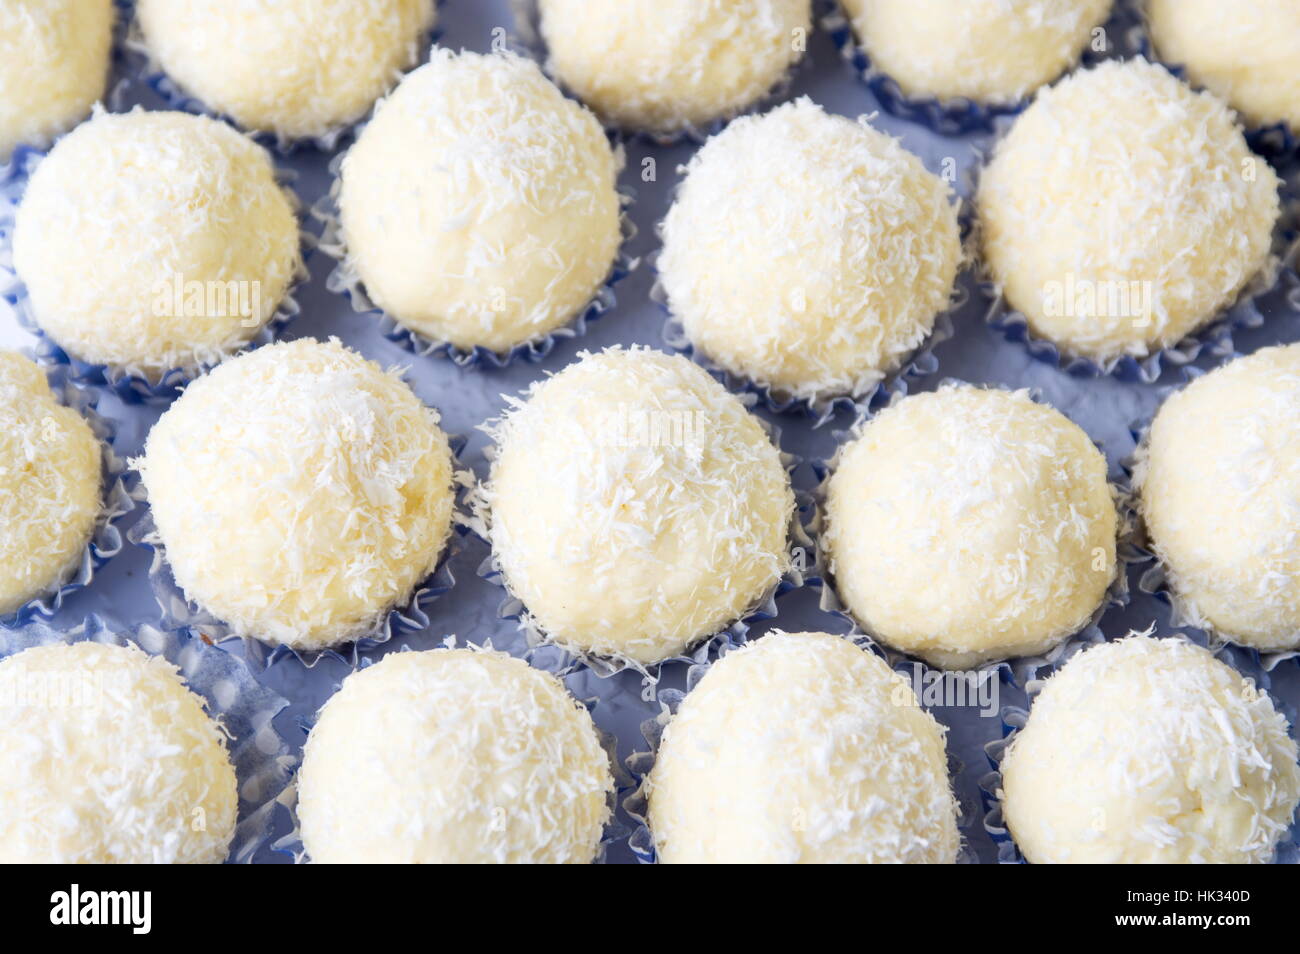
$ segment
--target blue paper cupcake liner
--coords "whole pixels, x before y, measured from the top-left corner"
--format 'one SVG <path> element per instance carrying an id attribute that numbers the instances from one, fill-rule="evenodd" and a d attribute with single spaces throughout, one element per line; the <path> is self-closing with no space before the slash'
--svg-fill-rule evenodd
<path id="1" fill-rule="evenodd" d="M 848 431 L 833 433 L 837 446 L 831 458 L 812 462 L 813 471 L 818 483 L 812 494 L 806 535 L 814 541 L 817 575 L 808 582 L 820 590 L 819 609 L 845 621 L 854 636 L 872 644 L 893 669 L 904 664 L 917 664 L 932 670 L 982 673 L 995 673 L 1008 684 L 1020 689 L 1037 677 L 1038 672 L 1073 653 L 1078 646 L 1101 638 L 1100 622 L 1109 611 L 1129 605 L 1130 597 L 1128 568 L 1147 559 L 1137 543 L 1135 503 L 1127 484 L 1108 479 L 1118 518 L 1115 576 L 1090 618 L 1076 631 L 1042 653 L 985 662 L 969 670 L 943 670 L 925 660 L 894 648 L 865 629 L 839 597 L 830 568 L 831 558 L 825 547 L 825 505 L 829 484 L 843 451 L 882 408 L 863 408 L 859 417 Z M 886 407 L 908 396 L 900 392 L 893 395 Z M 944 379 L 938 386 L 968 383 L 955 379 Z M 1051 407 L 1031 390 L 1031 397 L 1038 402 Z"/>
<path id="2" fill-rule="evenodd" d="M 1018 731 L 1024 727 L 1031 710 L 1016 706 L 1007 706 L 1000 711 L 1001 737 L 984 745 L 990 771 L 980 779 L 979 790 L 984 809 L 983 828 L 997 848 L 997 864 L 1028 864 L 1011 835 L 1006 824 L 1001 803 L 1001 763 L 1008 748 Z M 1248 678 L 1252 679 L 1261 690 L 1267 691 L 1270 686 L 1267 674 L 1256 665 L 1258 658 L 1238 648 L 1208 645 L 1204 638 L 1192 638 L 1176 635 L 1168 638 L 1184 638 L 1188 641 L 1208 648 L 1230 666 Z M 1288 833 L 1279 843 L 1274 858 L 1274 864 L 1300 864 L 1300 812 Z M 1042 687 L 1043 680 L 1058 671 L 1079 651 L 1107 639 L 1098 633 L 1098 638 L 1073 647 L 1050 665 L 1050 671 L 1025 687 L 1031 702 Z M 1297 723 L 1295 712 L 1273 695 L 1273 704 L 1288 720 L 1294 734 Z"/>
<path id="3" fill-rule="evenodd" d="M 742 643 L 729 643 L 708 657 L 690 661 L 686 673 L 686 690 L 661 687 L 647 697 L 647 701 L 657 702 L 660 708 L 657 715 L 641 723 L 640 730 L 646 748 L 635 751 L 624 761 L 632 783 L 621 805 L 634 826 L 628 838 L 628 844 L 639 864 L 658 864 L 658 857 L 648 818 L 649 779 L 656 760 L 664 732 L 684 700 L 716 662 Z M 957 860 L 957 864 L 975 864 L 977 859 L 969 844 L 969 835 L 981 814 L 977 807 L 961 797 L 954 783 L 962 774 L 965 766 L 949 753 L 948 760 L 948 775 L 959 807 L 958 828 L 961 835 L 961 846 Z M 859 634 L 850 634 L 842 637 L 864 651 L 880 657 L 906 678 L 910 675 L 897 667 L 869 637 Z"/>
<path id="4" fill-rule="evenodd" d="M 38 620 L 49 620 L 58 612 L 67 597 L 91 584 L 96 573 L 124 548 L 123 535 L 118 525 L 122 518 L 135 509 L 135 503 L 128 488 L 128 468 L 113 450 L 116 434 L 113 423 L 98 413 L 96 395 L 69 382 L 60 368 L 48 372 L 52 391 L 61 403 L 77 411 L 87 423 L 101 447 L 101 509 L 88 540 L 77 562 L 70 566 L 44 591 L 11 613 L 0 616 L 0 627 L 20 627 Z"/>
<path id="5" fill-rule="evenodd" d="M 565 685 L 565 690 L 591 714 L 600 743 L 607 755 L 614 786 L 607 798 L 609 815 L 593 864 L 604 863 L 609 846 L 627 839 L 628 827 L 618 818 L 617 809 L 623 796 L 630 790 L 632 781 L 617 755 L 617 737 L 599 727 L 594 718 L 601 704 L 597 697 L 583 697 L 572 686 L 574 672 L 567 666 L 564 655 L 551 646 L 529 647 L 522 654 L 499 650 L 521 659 L 533 668 L 553 675 Z M 293 830 L 272 844 L 275 850 L 290 857 L 297 864 L 310 863 L 302 839 L 297 810 L 297 775 L 287 787 L 284 801 L 290 811 Z M 496 651 L 491 640 L 479 645 L 448 634 L 439 645 L 423 651 L 463 648 L 478 651 Z M 319 716 L 319 712 L 311 717 L 299 720 L 299 726 L 306 739 Z M 379 661 L 378 656 L 362 659 L 357 669 L 365 669 Z M 341 688 L 342 682 L 335 682 L 331 696 Z M 403 647 L 396 652 L 418 651 L 408 647 Z"/>
<path id="6" fill-rule="evenodd" d="M 82 624 L 66 632 L 38 622 L 18 630 L 0 632 L 0 660 L 30 647 L 91 641 L 112 646 L 134 645 L 150 655 L 161 656 L 178 668 L 187 686 L 204 700 L 207 714 L 221 725 L 228 738 L 228 751 L 238 779 L 238 817 L 228 862 L 248 864 L 261 849 L 270 847 L 272 826 L 296 760 L 272 722 L 289 701 L 259 684 L 243 661 L 209 645 L 194 633 L 182 630 L 165 630 L 146 624 L 128 628 L 114 625 L 97 616 L 88 616 Z"/>
<path id="7" fill-rule="evenodd" d="M 44 368 L 61 367 L 78 383 L 107 388 L 127 404 L 164 405 L 174 399 L 189 381 L 215 366 L 215 362 L 201 362 L 169 369 L 159 375 L 147 374 L 136 369 L 86 363 L 72 356 L 42 329 L 35 315 L 26 286 L 13 265 L 12 238 L 17 210 L 31 174 L 48 153 L 37 150 L 25 150 L 21 167 L 11 171 L 8 179 L 0 175 L 0 295 L 10 306 L 20 326 L 37 339 L 33 347 L 33 359 Z M 300 256 L 297 268 L 275 312 L 235 353 L 251 350 L 276 340 L 300 312 L 295 292 L 311 277 L 306 264 L 315 246 L 316 237 L 305 228 L 303 208 L 290 184 L 295 176 L 286 170 L 276 169 L 277 180 L 299 219 Z"/>
<path id="8" fill-rule="evenodd" d="M 383 613 L 371 631 L 362 632 L 339 646 L 321 649 L 300 650 L 282 644 L 270 645 L 250 636 L 238 634 L 223 620 L 188 598 L 174 577 L 167 559 L 166 548 L 158 532 L 151 510 L 147 509 L 128 533 L 129 540 L 152 552 L 149 580 L 166 626 L 193 629 L 207 641 L 217 644 L 241 642 L 246 657 L 255 665 L 266 669 L 284 657 L 294 657 L 306 668 L 312 669 L 323 659 L 333 659 L 353 668 L 361 666 L 363 655 L 383 646 L 395 637 L 425 631 L 432 625 L 428 610 L 434 602 L 453 588 L 456 580 L 450 568 L 451 560 L 460 552 L 465 520 L 462 511 L 463 491 L 473 478 L 460 462 L 459 456 L 467 441 L 463 437 L 449 435 L 453 458 L 453 471 L 456 493 L 451 527 L 435 568 L 413 591 L 407 600 Z M 147 505 L 147 498 L 142 484 L 139 496 Z"/>

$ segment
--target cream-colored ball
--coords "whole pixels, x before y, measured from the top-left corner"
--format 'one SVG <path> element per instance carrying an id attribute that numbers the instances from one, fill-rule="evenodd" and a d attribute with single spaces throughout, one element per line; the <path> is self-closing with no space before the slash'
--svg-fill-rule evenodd
<path id="1" fill-rule="evenodd" d="M 954 863 L 958 852 L 957 807 L 948 779 L 943 727 L 920 706 L 911 687 L 880 660 L 841 637 L 818 633 L 786 634 L 777 632 L 721 658 L 686 697 L 664 733 L 649 781 L 648 819 L 661 863 Z"/>
<path id="2" fill-rule="evenodd" d="M 101 446 L 86 422 L 76 411 L 57 402 L 41 369 L 20 354 L 0 350 L 0 615 L 11 613 L 33 598 L 51 591 L 77 566 L 90 540 L 101 509 Z"/>
<path id="3" fill-rule="evenodd" d="M 667 135 L 735 115 L 763 97 L 785 77 L 806 50 L 812 23 L 810 0 L 623 0 L 611 3 L 591 3 L 584 0 L 539 0 L 540 31 L 548 49 L 548 67 L 560 81 L 613 126 Z"/>
<path id="4" fill-rule="evenodd" d="M 983 173 L 978 195 L 984 257 L 1010 305 L 1025 315 L 1032 331 L 1069 353 L 1105 363 L 1125 355 L 1140 357 L 1175 344 L 1217 317 L 1269 263 L 1273 227 L 1279 215 L 1278 178 L 1267 163 L 1251 153 L 1231 111 L 1213 95 L 1196 93 L 1160 67 L 1141 60 L 1108 63 L 1073 75 L 1043 94 L 1019 117 Z"/>
<path id="5" fill-rule="evenodd" d="M 380 107 L 342 163 L 339 203 L 348 264 L 378 307 L 418 333 L 468 350 L 478 346 L 497 352 L 543 337 L 584 310 L 607 278 L 621 242 L 620 201 L 615 185 L 621 162 L 592 113 L 563 96 L 532 62 L 510 54 L 484 55 L 437 50 L 427 65 L 409 75 Z"/>
<path id="6" fill-rule="evenodd" d="M 27 286 L 35 322 L 59 345 L 79 360 L 156 378 L 169 369 L 212 363 L 244 346 L 273 315 L 300 268 L 299 229 L 291 200 L 277 183 L 268 152 L 222 122 L 175 112 L 100 113 L 60 141 L 34 173 L 17 214 L 13 246 L 15 268 Z"/>
<path id="7" fill-rule="evenodd" d="M 1075 65 L 1094 38 L 1094 32 L 1108 17 L 1113 0 L 841 0 L 855 33 L 876 70 L 891 77 L 908 96 L 942 99 L 964 98 L 994 104 L 1014 104 Z"/>
<path id="8" fill-rule="evenodd" d="M 1300 129 L 1300 77 L 1294 65 L 1300 60 L 1300 3 L 1295 0 L 1239 0 L 1229 4 L 1218 0 L 1146 0 L 1147 20 L 1157 54 L 1167 62 L 1184 67 L 1191 81 L 1219 93 L 1255 127 L 1282 122 Z"/>
<path id="9" fill-rule="evenodd" d="M 1180 604 L 1193 624 L 1214 629 L 1232 639 L 1264 651 L 1300 649 L 1300 344 L 1263 350 L 1232 362 L 1199 379 L 1167 400 L 1152 423 L 1135 481 L 1140 488 L 1142 512 L 1151 542 L 1169 575 Z"/>
<path id="10" fill-rule="evenodd" d="M 338 343 L 306 339 L 264 347 L 225 363 L 191 385 L 153 427 L 138 465 L 171 573 L 188 598 L 230 625 L 235 633 L 299 649 L 320 649 L 368 634 L 390 609 L 405 602 L 434 568 L 447 542 L 454 508 L 453 458 L 436 411 L 425 406 L 399 377 Z"/>
<path id="11" fill-rule="evenodd" d="M 586 354 L 559 374 L 534 386 L 525 400 L 495 428 L 496 453 L 487 490 L 493 550 L 511 592 L 523 602 L 531 622 L 553 640 L 569 648 L 648 664 L 662 660 L 717 632 L 752 610 L 777 583 L 788 565 L 787 532 L 795 501 L 780 454 L 755 416 L 702 369 L 683 358 L 643 348 Z"/>
<path id="12" fill-rule="evenodd" d="M 1300 774 L 1296 745 L 1268 695 L 1203 649 L 1181 640 L 1135 636 L 1084 651 L 1048 680 L 1034 702 L 1026 725 L 1015 736 L 1001 764 L 1003 816 L 1018 847 L 1031 863 L 1258 863 L 1268 861 L 1289 826 L 1300 798 Z"/>
<path id="13" fill-rule="evenodd" d="M 558 680 L 502 653 L 462 649 L 396 653 L 347 677 L 338 693 L 325 704 L 306 744 L 298 786 L 298 813 L 305 852 L 316 863 L 588 863 L 595 859 L 608 815 L 607 795 L 614 787 L 608 760 L 589 713 L 573 699 Z"/>
<path id="14" fill-rule="evenodd" d="M 0 164 L 20 145 L 42 146 L 86 116 L 104 94 L 108 76 L 114 19 L 114 0 L 8 0 L 0 6 Z"/>
<path id="15" fill-rule="evenodd" d="M 186 687 L 175 665 L 135 648 L 83 642 L 30 648 L 0 662 L 0 863 L 8 864 L 144 864 L 223 863 L 229 852 L 237 817 L 236 774 L 228 756 L 224 730 L 206 714 L 203 701 Z"/>
<path id="16" fill-rule="evenodd" d="M 962 254 L 957 217 L 948 186 L 895 140 L 864 123 L 830 115 L 805 97 L 760 117 L 742 117 L 707 143 L 690 163 L 684 183 L 664 223 L 660 275 L 670 305 L 692 343 L 721 366 L 778 391 L 804 398 L 866 393 L 922 343 L 949 302 Z"/>
<path id="17" fill-rule="evenodd" d="M 286 139 L 320 137 L 361 118 L 418 58 L 420 42 L 435 23 L 435 0 L 138 0 L 137 16 L 147 50 L 167 74 L 186 92 L 250 130 L 273 133 Z"/>
<path id="18" fill-rule="evenodd" d="M 1117 518 L 1104 459 L 1085 432 L 1054 409 L 1035 403 L 1025 391 L 985 390 L 963 384 L 909 397 L 874 417 L 841 452 L 827 489 L 825 544 L 840 597 L 865 629 L 892 647 L 945 667 L 966 668 L 985 661 L 1044 652 L 1084 626 L 1100 605 L 1116 573 Z"/>

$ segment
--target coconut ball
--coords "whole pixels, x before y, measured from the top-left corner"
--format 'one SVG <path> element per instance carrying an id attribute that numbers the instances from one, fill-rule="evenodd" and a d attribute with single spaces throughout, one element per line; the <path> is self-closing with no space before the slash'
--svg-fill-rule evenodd
<path id="1" fill-rule="evenodd" d="M 237 815 L 236 774 L 228 755 L 224 730 L 205 713 L 203 701 L 187 688 L 174 664 L 133 647 L 83 642 L 30 648 L 0 661 L 0 850 L 0 864 L 70 864 L 219 863 L 227 859 Z"/>
<path id="2" fill-rule="evenodd" d="M 920 706 L 911 687 L 881 660 L 840 637 L 821 633 L 786 634 L 777 632 L 721 658 L 686 697 L 664 733 L 649 781 L 648 819 L 661 863 L 954 863 L 958 854 L 957 808 L 948 780 L 943 727 Z"/>
<path id="3" fill-rule="evenodd" d="M 1200 378 L 1165 402 L 1152 423 L 1135 481 L 1140 487 L 1141 509 L 1152 545 L 1167 571 L 1181 606 L 1195 625 L 1217 630 L 1234 640 L 1267 652 L 1300 647 L 1300 344 L 1266 349 L 1232 362 Z"/>
<path id="4" fill-rule="evenodd" d="M 689 164 L 684 182 L 665 221 L 659 271 L 670 306 L 691 342 L 718 365 L 770 388 L 802 398 L 867 393 L 925 340 L 950 299 L 962 254 L 956 213 L 948 186 L 894 139 L 861 122 L 830 115 L 805 97 L 760 117 L 743 117 L 706 143 Z"/>
<path id="5" fill-rule="evenodd" d="M 395 372 L 388 372 L 337 342 L 306 339 L 262 348 L 225 363 L 187 388 L 149 433 L 143 458 L 137 461 L 170 570 L 186 597 L 228 624 L 237 634 L 308 651 L 336 645 L 372 631 L 390 609 L 405 602 L 435 567 L 449 536 L 454 504 L 452 452 L 436 411 L 425 406 Z"/>
<path id="6" fill-rule="evenodd" d="M 986 390 L 967 385 L 952 385 L 906 398 L 875 416 L 840 453 L 826 491 L 824 543 L 840 597 L 865 629 L 892 647 L 945 667 L 966 668 L 985 661 L 1044 652 L 1084 626 L 1101 604 L 1116 573 L 1117 515 L 1107 477 L 1107 463 L 1085 432 L 1054 409 L 1035 403 L 1026 391 Z"/>
<path id="7" fill-rule="evenodd" d="M 41 146 L 85 117 L 104 94 L 108 76 L 114 19 L 114 0 L 9 0 L 0 6 L 0 163 L 5 161 L 19 144 Z"/>
<path id="8" fill-rule="evenodd" d="M 272 133 L 285 139 L 321 137 L 362 118 L 376 100 L 389 90 L 400 74 L 416 64 L 421 41 L 435 23 L 435 0 L 203 0 L 138 0 L 137 15 L 145 47 L 164 71 L 186 92 L 250 130 Z"/>
<path id="9" fill-rule="evenodd" d="M 539 26 L 549 54 L 548 67 L 560 81 L 613 126 L 668 135 L 735 115 L 770 93 L 803 55 L 812 26 L 811 0 L 622 0 L 616 3 L 591 3 L 586 0 L 539 0 Z"/>
<path id="10" fill-rule="evenodd" d="M 1183 67 L 1193 83 L 1209 88 L 1224 98 L 1254 126 L 1282 123 L 1300 129 L 1300 80 L 1294 65 L 1300 58 L 1300 4 L 1292 0 L 1246 0 L 1228 4 L 1215 0 L 1146 0 L 1146 18 L 1156 51 L 1163 60 Z"/>
<path id="11" fill-rule="evenodd" d="M 1205 650 L 1182 640 L 1134 636 L 1082 652 L 1048 680 L 1033 704 L 1027 723 L 1015 736 L 1003 758 L 1001 799 L 1008 828 L 1025 857 L 1033 863 L 1255 863 L 1267 861 L 1290 824 L 1300 798 L 1300 774 L 1296 745 L 1268 695 Z"/>
<path id="12" fill-rule="evenodd" d="M 1099 27 L 1108 17 L 1113 0 L 841 0 L 854 31 L 876 70 L 891 77 L 907 96 L 941 99 L 963 98 L 993 104 L 1009 104 L 1021 100 L 1077 63 Z"/>
<path id="13" fill-rule="evenodd" d="M 292 202 L 276 181 L 269 153 L 222 122 L 175 112 L 135 111 L 123 115 L 101 113 L 60 141 L 33 174 L 17 214 L 13 244 L 14 265 L 27 287 L 34 320 L 61 347 L 78 360 L 157 378 L 170 369 L 213 363 L 244 346 L 275 312 L 300 267 L 299 230 Z"/>
<path id="14" fill-rule="evenodd" d="M 1024 314 L 1031 329 L 1069 354 L 1107 363 L 1127 354 L 1139 358 L 1176 343 L 1217 317 L 1270 261 L 1271 233 L 1280 211 L 1277 176 L 1264 161 L 1251 153 L 1231 111 L 1213 95 L 1196 93 L 1159 66 L 1139 59 L 1078 72 L 1044 93 L 1017 119 L 983 174 L 977 200 L 987 265 L 1010 305 Z"/>
<path id="15" fill-rule="evenodd" d="M 323 708 L 305 746 L 298 787 L 298 809 L 303 844 L 310 859 L 318 863 L 587 863 L 595 858 L 609 814 L 607 796 L 614 786 L 607 757 L 589 713 L 569 695 L 559 680 L 503 653 L 465 649 L 393 653 L 369 668 L 352 673 Z"/>
<path id="16" fill-rule="evenodd" d="M 789 562 L 785 540 L 795 501 L 781 456 L 756 418 L 705 371 L 685 359 L 646 348 L 616 348 L 580 357 L 578 362 L 539 384 L 495 428 L 496 449 L 487 489 L 493 551 L 510 591 L 524 603 L 530 623 L 566 648 L 650 664 L 664 659 L 719 631 L 757 606 L 779 581 Z"/>
<path id="17" fill-rule="evenodd" d="M 621 162 L 592 113 L 562 95 L 532 62 L 511 54 L 481 55 L 437 50 L 428 64 L 409 75 L 380 107 L 342 163 L 339 203 L 348 267 L 364 283 L 367 295 L 388 314 L 422 335 L 468 350 L 479 346 L 498 353 L 542 337 L 584 311 L 607 278 L 621 242 L 620 201 L 615 185 Z"/>
<path id="18" fill-rule="evenodd" d="M 14 352 L 0 350 L 0 616 L 12 613 L 31 600 L 58 586 L 79 564 L 101 511 L 101 446 L 88 425 L 76 411 L 58 403 L 44 374 L 33 362 Z"/>

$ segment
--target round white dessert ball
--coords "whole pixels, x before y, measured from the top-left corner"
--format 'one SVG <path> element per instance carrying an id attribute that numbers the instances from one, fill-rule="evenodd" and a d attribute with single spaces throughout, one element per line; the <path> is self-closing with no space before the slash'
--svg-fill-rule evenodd
<path id="1" fill-rule="evenodd" d="M 76 411 L 58 403 L 42 370 L 19 353 L 0 350 L 0 617 L 13 612 L 33 598 L 44 595 L 64 581 L 81 560 L 102 509 L 101 484 L 101 446 L 88 424 Z"/>
<path id="2" fill-rule="evenodd" d="M 250 130 L 271 133 L 287 140 L 324 136 L 359 119 L 418 60 L 420 43 L 435 22 L 435 0 L 275 0 L 138 0 L 136 13 L 147 52 L 183 91 Z"/>
<path id="3" fill-rule="evenodd" d="M 648 819 L 661 863 L 954 863 L 958 852 L 957 808 L 948 779 L 943 727 L 920 706 L 911 687 L 880 659 L 840 637 L 821 633 L 787 634 L 776 632 L 721 658 L 689 693 L 665 730 L 649 780 Z"/>
<path id="4" fill-rule="evenodd" d="M 349 675 L 322 710 L 306 744 L 299 777 L 297 810 L 306 854 L 316 863 L 589 863 L 595 859 L 609 813 L 607 796 L 614 786 L 606 754 L 589 713 L 570 696 L 559 680 L 503 653 L 462 649 L 391 653 L 375 665 Z"/>
<path id="5" fill-rule="evenodd" d="M 277 182 L 268 152 L 222 122 L 175 112 L 135 111 L 125 114 L 99 114 L 60 141 L 33 174 L 17 214 L 13 244 L 14 267 L 26 285 L 34 320 L 58 345 L 78 360 L 156 378 L 169 369 L 211 364 L 244 346 L 275 312 L 300 267 L 299 228 L 292 201 Z"/>
<path id="6" fill-rule="evenodd" d="M 1238 359 L 1198 379 L 1165 401 L 1152 423 L 1134 481 L 1140 488 L 1141 511 L 1152 546 L 1166 569 L 1181 608 L 1193 624 L 1215 630 L 1233 640 L 1267 652 L 1300 648 L 1300 437 L 1300 344 L 1265 349 Z"/>
<path id="7" fill-rule="evenodd" d="M 962 98 L 990 104 L 1011 104 L 1026 97 L 1073 66 L 1098 35 L 1094 32 L 1108 17 L 1113 0 L 841 0 L 855 32 L 874 69 L 892 78 L 907 96 L 944 100 Z"/>
<path id="8" fill-rule="evenodd" d="M 706 372 L 684 358 L 644 348 L 612 348 L 599 354 L 583 354 L 578 362 L 539 384 L 495 428 L 496 449 L 487 490 L 493 551 L 510 591 L 524 603 L 530 623 L 566 648 L 649 664 L 671 657 L 738 620 L 772 591 L 790 562 L 785 543 L 795 501 L 781 455 L 757 419 Z"/>
<path id="9" fill-rule="evenodd" d="M 103 98 L 108 78 L 114 19 L 114 0 L 9 0 L 0 6 L 0 164 L 4 163 L 18 145 L 42 146 L 86 116 L 94 103 Z"/>
<path id="10" fill-rule="evenodd" d="M 1146 0 L 1145 12 L 1156 53 L 1167 62 L 1183 67 L 1191 81 L 1219 93 L 1254 126 L 1283 123 L 1300 130 L 1300 77 L 1294 67 L 1300 56 L 1300 4 L 1292 0 L 1243 0 L 1228 4 L 1212 0 Z"/>
<path id="11" fill-rule="evenodd" d="M 136 648 L 81 642 L 30 648 L 0 661 L 0 816 L 0 864 L 78 864 L 221 863 L 228 856 L 237 818 L 237 787 L 223 729 L 206 714 L 203 701 L 186 687 L 175 665 Z"/>
<path id="12" fill-rule="evenodd" d="M 338 343 L 305 339 L 264 347 L 225 363 L 189 386 L 149 433 L 143 457 L 137 461 L 169 568 L 187 598 L 228 624 L 236 634 L 298 649 L 321 649 L 371 633 L 390 609 L 407 601 L 436 565 L 449 537 L 454 507 L 453 456 L 436 411 L 424 405 L 395 372 L 388 372 Z"/>
<path id="13" fill-rule="evenodd" d="M 585 309 L 607 279 L 621 243 L 620 206 L 616 183 L 621 162 L 592 113 L 564 96 L 532 62 L 511 54 L 483 55 L 436 50 L 428 64 L 410 74 L 380 106 L 342 163 L 339 202 L 347 268 L 364 284 L 366 294 L 389 315 L 416 332 L 466 350 L 480 347 L 499 353 L 543 337 Z"/>
<path id="14" fill-rule="evenodd" d="M 1103 457 L 1084 431 L 1054 409 L 1035 403 L 1027 393 L 950 384 L 935 392 L 908 397 L 873 417 L 840 452 L 826 490 L 824 544 L 840 598 L 864 628 L 884 643 L 944 667 L 967 668 L 986 661 L 1043 652 L 1083 627 L 1101 604 L 1117 572 L 1116 541 L 1118 519 Z"/>
<path id="15" fill-rule="evenodd" d="M 1182 640 L 1134 636 L 1081 652 L 1048 681 L 1034 701 L 1026 725 L 1016 733 L 1002 761 L 1001 801 L 1006 824 L 1025 858 L 1034 863 L 1257 863 L 1269 860 L 1300 802 L 1300 774 L 1296 745 L 1268 695 L 1205 650 Z"/>
<path id="16" fill-rule="evenodd" d="M 781 393 L 809 399 L 868 392 L 928 337 L 938 314 L 948 306 L 962 255 L 958 222 L 948 186 L 892 138 L 865 123 L 831 115 L 805 97 L 761 116 L 741 118 L 706 143 L 693 159 L 663 228 L 664 246 L 658 267 L 669 305 L 693 345 L 722 367 Z"/>
<path id="17" fill-rule="evenodd" d="M 1278 178 L 1269 165 L 1250 151 L 1231 111 L 1215 96 L 1195 92 L 1161 67 L 1140 59 L 1109 63 L 1075 74 L 1040 95 L 1016 121 L 983 173 L 977 197 L 985 261 L 1008 303 L 1026 317 L 1031 330 L 1069 354 L 1105 364 L 1126 355 L 1139 358 L 1175 344 L 1216 318 L 1270 262 L 1272 234 L 1279 212 Z"/>
<path id="18" fill-rule="evenodd" d="M 622 0 L 616 3 L 590 3 L 585 0 L 539 0 L 539 29 L 548 49 L 548 67 L 561 82 L 613 126 L 668 136 L 730 117 L 759 101 L 785 77 L 805 52 L 812 25 L 811 0 Z"/>

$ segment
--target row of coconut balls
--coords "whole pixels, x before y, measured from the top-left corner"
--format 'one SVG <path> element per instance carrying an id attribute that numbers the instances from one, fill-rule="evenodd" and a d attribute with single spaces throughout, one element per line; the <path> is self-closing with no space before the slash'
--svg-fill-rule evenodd
<path id="1" fill-rule="evenodd" d="M 628 759 L 639 783 L 624 804 L 639 827 L 630 841 L 640 855 L 666 863 L 952 863 L 961 857 L 963 837 L 948 770 L 944 728 L 921 707 L 911 685 L 877 656 L 839 635 L 777 632 L 721 656 L 705 670 L 648 751 Z M 610 823 L 618 789 L 610 749 L 587 710 L 555 676 L 495 650 L 449 648 L 395 653 L 348 676 L 312 725 L 296 780 L 296 830 L 282 846 L 318 863 L 588 863 L 619 833 Z M 1026 859 L 1042 863 L 1260 863 L 1276 857 L 1300 804 L 1298 749 L 1269 695 L 1207 650 L 1184 640 L 1135 635 L 1078 652 L 1047 681 L 1002 756 L 996 796 L 1000 812 Z M 232 763 L 228 735 L 172 663 L 130 644 L 82 640 L 31 646 L 0 660 L 0 861 L 11 863 L 213 863 L 227 859 L 235 835 L 242 779 Z"/>
<path id="2" fill-rule="evenodd" d="M 444 349 L 459 359 L 532 353 L 590 310 L 609 306 L 609 285 L 632 263 L 620 259 L 624 199 L 616 188 L 622 158 L 589 110 L 564 96 L 530 60 L 508 53 L 483 55 L 435 50 L 429 63 L 404 78 L 342 158 L 333 191 L 315 212 L 326 222 L 322 248 L 341 259 L 328 284 L 362 308 L 377 308 L 421 351 Z M 1241 295 L 1272 287 L 1282 212 L 1278 174 L 1250 150 L 1231 110 L 1212 94 L 1195 92 L 1160 66 L 1135 58 L 1078 72 L 1040 94 L 999 144 L 976 193 L 978 247 L 988 274 L 1034 335 L 1103 370 L 1171 348 L 1219 318 Z M 840 396 L 864 398 L 920 349 L 951 305 L 964 251 L 950 185 L 889 137 L 803 99 L 736 121 L 708 141 L 690 163 L 665 221 L 657 267 L 668 311 L 700 358 L 778 397 L 818 404 Z M 295 198 L 277 182 L 270 154 L 224 123 L 179 112 L 99 113 L 66 137 L 12 191 L 25 189 L 12 226 L 13 289 L 22 316 L 76 363 L 121 379 L 178 383 L 254 340 L 269 337 L 294 311 L 292 285 L 304 276 Z"/>
<path id="3" fill-rule="evenodd" d="M 226 634 L 311 652 L 386 635 L 389 610 L 409 606 L 445 557 L 456 522 L 476 530 L 492 547 L 490 575 L 501 578 L 527 631 L 577 653 L 643 667 L 677 657 L 756 612 L 809 568 L 805 523 L 818 534 L 819 569 L 831 577 L 843 609 L 880 643 L 954 669 L 1046 652 L 1096 619 L 1124 570 L 1118 540 L 1126 535 L 1130 493 L 1108 483 L 1106 459 L 1080 428 L 1027 393 L 951 383 L 864 417 L 831 461 L 812 519 L 797 506 L 786 456 L 745 402 L 688 359 L 644 348 L 613 348 L 581 359 L 530 388 L 484 428 L 492 437 L 489 474 L 481 481 L 460 467 L 437 417 L 402 380 L 334 340 L 299 339 L 238 355 L 193 382 L 152 428 L 135 466 L 151 510 L 132 533 L 159 551 L 159 599 Z M 1133 482 L 1139 514 L 1184 619 L 1263 652 L 1300 649 L 1300 553 L 1295 502 L 1300 491 L 1300 343 L 1236 359 L 1167 398 L 1140 445 Z M 104 500 L 96 438 L 76 413 L 58 405 L 38 367 L 9 353 L 0 364 L 4 496 L 0 501 L 0 612 L 11 613 L 58 585 L 79 561 Z"/>

